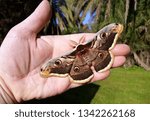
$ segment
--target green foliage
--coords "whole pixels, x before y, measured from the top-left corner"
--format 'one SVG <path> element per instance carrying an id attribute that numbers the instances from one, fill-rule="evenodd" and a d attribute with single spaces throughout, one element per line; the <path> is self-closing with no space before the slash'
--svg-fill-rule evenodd
<path id="1" fill-rule="evenodd" d="M 81 0 L 79 1 L 75 0 L 69 1 L 71 0 L 66 0 L 67 5 L 67 9 L 66 7 L 62 7 L 62 11 L 63 11 L 69 24 L 68 28 L 64 28 L 61 30 L 63 34 L 79 32 L 96 32 L 101 28 L 106 25 L 110 23 L 114 23 L 114 22 L 123 24 L 125 28 L 120 41 L 123 43 L 125 43 L 129 44 L 132 50 L 136 51 L 145 50 L 149 50 L 150 48 L 150 9 L 148 5 L 150 4 L 150 0 L 139 0 L 141 1 L 133 0 L 128 0 L 124 1 L 116 0 Z M 84 22 L 88 13 L 90 13 L 91 17 L 89 22 L 85 25 Z"/>
<path id="2" fill-rule="evenodd" d="M 150 40 L 149 36 L 150 30 L 150 22 L 149 24 L 150 18 L 150 10 L 148 6 L 149 3 L 150 5 L 150 1 L 148 0 L 142 0 L 138 1 L 136 6 L 135 7 L 135 2 L 133 7 L 133 5 L 130 5 L 131 9 L 128 14 L 129 14 L 128 16 L 128 20 L 125 26 L 126 26 L 126 36 L 124 36 L 124 39 L 127 39 L 128 44 L 131 46 L 134 51 L 137 51 L 150 49 Z M 136 9 L 134 8 L 136 7 Z"/>

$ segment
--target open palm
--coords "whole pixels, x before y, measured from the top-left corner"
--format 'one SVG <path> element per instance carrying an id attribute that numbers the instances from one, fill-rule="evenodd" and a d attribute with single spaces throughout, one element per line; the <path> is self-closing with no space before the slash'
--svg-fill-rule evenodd
<path id="1" fill-rule="evenodd" d="M 67 77 L 63 78 L 55 77 L 46 78 L 42 78 L 39 73 L 41 65 L 47 60 L 51 58 L 56 57 L 71 49 L 72 49 L 71 42 L 73 42 L 69 40 L 74 40 L 78 42 L 83 35 L 83 34 L 77 34 L 58 36 L 45 36 L 37 37 L 38 32 L 40 31 L 49 19 L 50 15 L 51 9 L 47 0 L 43 0 L 36 10 L 25 20 L 11 29 L 5 38 L 0 49 L 0 74 L 3 79 L 6 86 L 11 92 L 17 101 L 19 102 L 35 98 L 39 99 L 40 98 L 44 98 L 58 94 L 63 92 L 71 88 L 76 87 L 82 84 L 75 84 L 71 83 Z M 125 61 L 125 56 L 129 51 L 129 47 L 126 45 L 117 45 L 113 50 L 114 55 L 116 55 L 113 67 L 117 67 L 122 65 Z M 95 73 L 92 81 L 105 79 L 109 75 L 109 71 L 102 73 Z M 95 34 L 85 34 L 86 40 L 93 37 Z"/>

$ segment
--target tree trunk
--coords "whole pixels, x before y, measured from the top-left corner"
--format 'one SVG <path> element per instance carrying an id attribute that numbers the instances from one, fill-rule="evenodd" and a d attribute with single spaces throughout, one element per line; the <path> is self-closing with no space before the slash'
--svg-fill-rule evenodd
<path id="1" fill-rule="evenodd" d="M 109 19 L 111 12 L 110 14 L 111 8 L 111 0 L 108 0 L 108 1 L 105 14 L 105 20 Z"/>
<path id="2" fill-rule="evenodd" d="M 97 7 L 96 12 L 95 23 L 98 23 L 98 21 L 100 17 L 102 4 L 102 1 L 100 0 Z"/>
<path id="3" fill-rule="evenodd" d="M 134 58 L 138 65 L 144 68 L 145 70 L 150 71 L 150 67 L 143 62 L 139 57 L 136 52 L 133 52 L 133 54 Z"/>
<path id="4" fill-rule="evenodd" d="M 130 0 L 126 0 L 126 4 L 125 15 L 125 24 L 126 26 L 127 22 L 129 12 L 129 8 Z"/>
<path id="5" fill-rule="evenodd" d="M 135 65 L 135 61 L 133 57 L 133 55 L 129 55 L 131 56 L 128 56 L 126 61 L 124 65 L 122 66 L 126 68 L 127 67 L 133 67 L 131 66 Z"/>

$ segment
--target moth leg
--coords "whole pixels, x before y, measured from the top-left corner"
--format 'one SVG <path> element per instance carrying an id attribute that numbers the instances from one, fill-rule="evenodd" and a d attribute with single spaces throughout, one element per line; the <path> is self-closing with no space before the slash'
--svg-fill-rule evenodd
<path id="1" fill-rule="evenodd" d="M 81 44 L 83 44 L 85 41 L 85 35 L 84 35 L 80 38 L 79 42 L 73 41 L 75 40 L 70 40 L 71 43 L 70 44 L 71 47 L 74 48 L 78 45 Z"/>
<path id="2" fill-rule="evenodd" d="M 83 44 L 85 42 L 85 38 L 86 38 L 84 34 L 80 39 L 79 42 L 79 44 Z"/>
<path id="3" fill-rule="evenodd" d="M 97 72 L 96 71 L 94 67 L 95 66 L 92 66 L 90 67 L 93 73 L 93 74 Z"/>

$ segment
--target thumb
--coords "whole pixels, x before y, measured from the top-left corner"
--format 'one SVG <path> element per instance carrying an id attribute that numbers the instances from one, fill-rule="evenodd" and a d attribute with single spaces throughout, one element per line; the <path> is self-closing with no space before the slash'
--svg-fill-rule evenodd
<path id="1" fill-rule="evenodd" d="M 18 25 L 21 26 L 22 29 L 25 29 L 31 32 L 37 33 L 43 28 L 50 18 L 51 16 L 51 7 L 48 1 L 49 0 L 43 0 L 31 15 Z"/>

